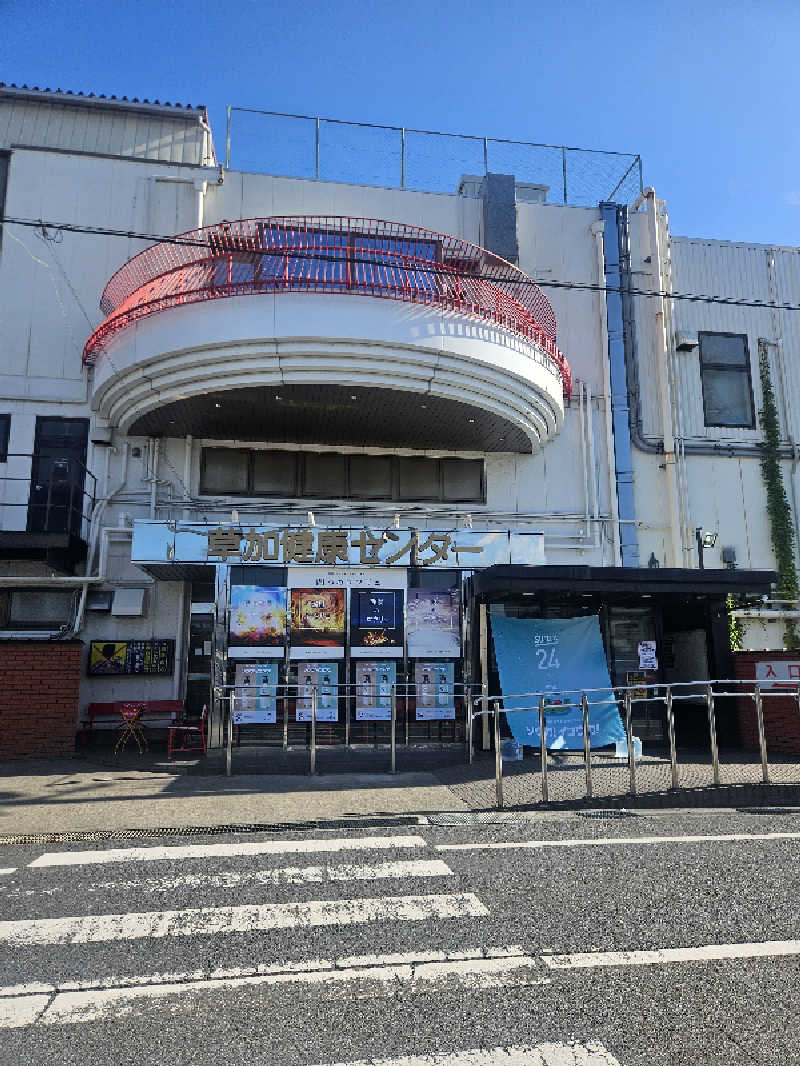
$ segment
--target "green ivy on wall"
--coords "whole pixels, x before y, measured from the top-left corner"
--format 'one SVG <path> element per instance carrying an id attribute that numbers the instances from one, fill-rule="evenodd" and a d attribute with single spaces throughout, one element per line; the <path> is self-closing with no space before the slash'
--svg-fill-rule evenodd
<path id="1" fill-rule="evenodd" d="M 793 527 L 791 511 L 785 489 L 779 455 L 780 439 L 779 419 L 769 364 L 767 344 L 759 339 L 759 368 L 763 402 L 763 406 L 759 414 L 764 437 L 762 445 L 761 471 L 766 490 L 768 516 L 770 524 L 771 540 L 776 563 L 777 579 L 777 599 L 798 601 L 798 579 L 794 557 L 795 532 Z M 794 621 L 788 619 L 785 624 L 784 641 L 785 648 L 796 648 L 800 646 L 800 641 Z"/>
<path id="2" fill-rule="evenodd" d="M 741 651 L 743 647 L 743 628 L 741 619 L 734 616 L 731 612 L 736 609 L 739 605 L 736 599 L 732 594 L 728 594 L 726 598 L 726 606 L 728 613 L 728 625 L 729 645 L 731 651 Z"/>

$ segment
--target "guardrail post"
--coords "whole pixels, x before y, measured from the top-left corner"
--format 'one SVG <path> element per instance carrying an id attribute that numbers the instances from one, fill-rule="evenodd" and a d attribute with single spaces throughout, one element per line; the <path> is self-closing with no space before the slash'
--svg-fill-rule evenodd
<path id="1" fill-rule="evenodd" d="M 670 754 L 671 774 L 672 788 L 677 789 L 679 785 L 676 745 L 672 687 L 668 684 L 665 698 L 669 748 Z"/>
<path id="2" fill-rule="evenodd" d="M 756 683 L 753 695 L 754 699 L 757 721 L 760 754 L 762 770 L 762 777 L 763 783 L 769 783 L 768 761 L 763 713 L 762 695 L 760 685 Z"/>
<path id="3" fill-rule="evenodd" d="M 632 795 L 637 795 L 637 789 L 635 757 L 632 730 L 632 701 L 630 689 L 626 689 L 624 696 L 625 728 L 628 753 L 628 759 L 630 779 L 630 791 Z"/>
<path id="4" fill-rule="evenodd" d="M 502 757 L 500 738 L 500 723 L 499 719 L 500 707 L 499 701 L 493 701 L 494 723 L 495 763 L 496 791 L 496 803 L 498 808 L 503 808 L 503 798 Z"/>
<path id="5" fill-rule="evenodd" d="M 466 720 L 467 742 L 467 761 L 470 766 L 473 761 L 473 740 L 472 735 L 473 723 L 472 696 L 471 692 L 467 695 L 466 702 Z"/>
<path id="6" fill-rule="evenodd" d="M 233 706 L 234 696 L 232 690 L 229 699 L 227 702 L 228 707 L 226 729 L 226 776 L 230 777 L 232 773 L 232 753 L 233 731 Z"/>
<path id="7" fill-rule="evenodd" d="M 581 697 L 581 703 L 583 727 L 586 797 L 591 798 L 593 793 L 591 758 L 591 751 L 590 728 L 588 698 L 584 691 Z"/>
<path id="8" fill-rule="evenodd" d="M 539 696 L 538 709 L 540 734 L 541 774 L 542 802 L 549 802 L 548 776 L 547 757 L 546 734 L 546 723 L 544 705 L 544 696 Z"/>
<path id="9" fill-rule="evenodd" d="M 317 687 L 313 686 L 311 696 L 311 724 L 310 747 L 310 775 L 316 775 L 316 728 L 317 706 Z"/>
<path id="10" fill-rule="evenodd" d="M 396 703 L 397 699 L 396 692 L 396 685 L 393 684 L 391 690 L 391 772 L 393 775 L 396 771 Z"/>
<path id="11" fill-rule="evenodd" d="M 714 699 L 713 686 L 709 683 L 706 687 L 706 696 L 710 737 L 713 775 L 713 781 L 716 786 L 720 784 L 719 756 L 718 751 L 716 729 Z"/>
<path id="12" fill-rule="evenodd" d="M 289 687 L 287 683 L 284 687 L 283 714 L 283 747 L 284 751 L 288 750 L 288 725 L 289 703 Z"/>

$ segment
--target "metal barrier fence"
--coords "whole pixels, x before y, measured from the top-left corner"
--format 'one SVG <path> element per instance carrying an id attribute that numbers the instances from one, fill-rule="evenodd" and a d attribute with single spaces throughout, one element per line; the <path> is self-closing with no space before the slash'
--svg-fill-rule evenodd
<path id="1" fill-rule="evenodd" d="M 634 154 L 349 121 L 232 106 L 227 107 L 225 167 L 259 173 L 434 192 L 456 192 L 462 175 L 481 176 L 490 173 L 514 174 L 517 182 L 542 186 L 548 202 L 592 207 L 605 200 L 631 204 L 643 189 L 641 156 Z"/>
<path id="2" fill-rule="evenodd" d="M 504 807 L 504 772 L 500 714 L 538 713 L 539 742 L 532 747 L 538 750 L 538 776 L 537 801 L 550 802 L 550 774 L 553 768 L 547 760 L 561 757 L 547 748 L 546 702 L 555 696 L 571 698 L 559 703 L 559 712 L 580 708 L 583 734 L 582 766 L 584 782 L 581 795 L 568 795 L 572 800 L 595 797 L 595 759 L 608 761 L 612 756 L 591 748 L 591 709 L 615 705 L 620 708 L 626 740 L 627 788 L 616 786 L 607 795 L 636 794 L 641 791 L 639 777 L 651 769 L 643 756 L 637 761 L 633 732 L 633 715 L 636 704 L 662 703 L 665 715 L 669 768 L 669 788 L 690 787 L 681 783 L 676 737 L 675 708 L 682 702 L 705 705 L 713 785 L 745 783 L 738 763 L 727 781 L 722 781 L 716 710 L 719 699 L 751 700 L 757 733 L 761 782 L 768 785 L 771 781 L 764 716 L 764 699 L 792 697 L 800 714 L 800 684 L 784 683 L 782 688 L 765 688 L 756 682 L 730 679 L 583 690 L 519 693 L 511 695 L 482 695 L 474 699 L 469 707 L 466 727 L 469 763 L 473 763 L 474 753 L 472 723 L 484 717 L 491 718 L 493 730 L 496 807 Z M 665 783 L 663 774 L 649 772 L 649 783 L 661 792 Z M 521 706 L 505 706 L 506 701 L 529 701 Z M 791 767 L 799 767 L 800 760 L 794 760 Z"/>
<path id="3" fill-rule="evenodd" d="M 350 749 L 365 746 L 388 749 L 390 770 L 396 772 L 398 743 L 407 749 L 428 744 L 467 744 L 466 723 L 469 719 L 472 699 L 479 686 L 460 684 L 423 692 L 415 684 L 397 683 L 393 685 L 336 684 L 332 685 L 262 684 L 249 685 L 225 685 L 214 688 L 214 718 L 226 755 L 226 773 L 231 776 L 235 748 L 279 748 L 285 751 L 309 748 L 309 774 L 318 773 L 317 754 L 320 747 Z M 266 700 L 273 704 L 266 713 L 269 721 L 253 720 L 252 701 Z M 447 705 L 448 717 L 437 717 L 443 703 Z M 439 700 L 439 707 L 430 705 L 430 699 Z M 209 724 L 209 738 L 214 731 Z"/>

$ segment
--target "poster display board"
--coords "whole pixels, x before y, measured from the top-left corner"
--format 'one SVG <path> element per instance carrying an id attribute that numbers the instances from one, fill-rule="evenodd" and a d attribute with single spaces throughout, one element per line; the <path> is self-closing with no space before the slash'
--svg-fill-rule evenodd
<path id="1" fill-rule="evenodd" d="M 291 588 L 291 594 L 290 658 L 304 658 L 310 647 L 314 649 L 315 657 L 332 659 L 343 658 L 345 639 L 345 590 L 340 588 L 329 589 L 321 588 Z"/>
<path id="2" fill-rule="evenodd" d="M 237 662 L 235 669 L 235 686 L 245 686 L 245 691 L 235 693 L 233 716 L 233 724 L 276 724 L 278 670 L 280 665 L 275 661 L 260 662 Z"/>
<path id="3" fill-rule="evenodd" d="M 285 588 L 248 585 L 232 585 L 231 590 L 229 633 L 229 656 L 233 658 L 272 657 L 283 658 L 286 635 L 286 604 L 287 596 Z"/>
<path id="4" fill-rule="evenodd" d="M 338 662 L 302 662 L 297 664 L 298 676 L 298 697 L 296 701 L 295 717 L 297 722 L 310 722 L 312 718 L 312 693 L 315 686 L 317 689 L 317 707 L 316 720 L 320 722 L 338 722 Z"/>
<path id="5" fill-rule="evenodd" d="M 159 675 L 167 676 L 173 673 L 175 645 L 175 639 L 152 639 L 154 640 L 90 641 L 87 669 L 89 676 Z"/>
<path id="6" fill-rule="evenodd" d="M 392 687 L 396 681 L 396 662 L 392 660 L 363 660 L 356 663 L 356 721 L 391 721 L 391 697 Z"/>
<path id="7" fill-rule="evenodd" d="M 410 589 L 408 593 L 408 657 L 431 659 L 454 657 L 458 658 L 461 654 L 461 625 L 460 592 L 458 588 L 444 589 Z"/>
<path id="8" fill-rule="evenodd" d="M 374 656 L 399 658 L 403 657 L 403 624 L 404 592 L 398 589 L 350 589 L 350 648 L 352 658 L 361 658 Z"/>
<path id="9" fill-rule="evenodd" d="M 432 720 L 453 720 L 455 716 L 454 662 L 417 661 L 415 666 L 416 704 L 416 717 L 417 721 Z"/>

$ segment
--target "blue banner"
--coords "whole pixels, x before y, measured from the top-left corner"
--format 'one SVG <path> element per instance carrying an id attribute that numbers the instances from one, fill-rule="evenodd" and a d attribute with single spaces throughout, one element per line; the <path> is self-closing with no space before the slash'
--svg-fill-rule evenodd
<path id="1" fill-rule="evenodd" d="M 583 749 L 583 729 L 580 690 L 600 689 L 589 694 L 589 711 L 591 747 L 600 747 L 624 739 L 625 735 L 617 704 L 614 699 L 597 616 L 550 620 L 509 618 L 491 614 L 491 626 L 502 691 L 509 694 L 530 693 L 545 693 L 545 727 L 547 748 Z M 538 710 L 506 714 L 513 737 L 519 742 L 535 746 L 540 746 Z M 530 706 L 536 699 L 504 699 L 506 708 Z M 570 702 L 579 706 L 558 708 Z"/>

